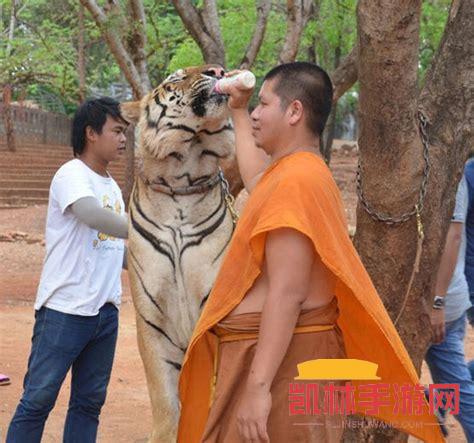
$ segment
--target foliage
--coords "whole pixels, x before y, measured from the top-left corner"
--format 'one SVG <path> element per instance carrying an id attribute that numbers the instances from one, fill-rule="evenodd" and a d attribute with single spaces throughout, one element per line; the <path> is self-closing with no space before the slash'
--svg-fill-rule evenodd
<path id="1" fill-rule="evenodd" d="M 11 54 L 7 57 L 7 39 L 2 38 L 0 46 L 0 83 L 13 83 L 16 98 L 34 98 L 47 93 L 61 98 L 67 110 L 75 108 L 78 98 L 77 49 L 78 28 L 77 11 L 77 2 L 73 0 L 24 0 L 20 5 L 20 9 L 17 14 L 17 23 L 12 44 Z M 106 84 L 120 77 L 120 71 L 108 51 L 99 31 L 91 20 L 86 17 L 87 67 L 88 83 L 96 85 Z M 1 23 L 3 36 L 7 34 L 11 10 L 11 1 L 0 0 L 2 11 Z"/>
<path id="2" fill-rule="evenodd" d="M 420 56 L 419 71 L 420 80 L 424 78 L 426 71 L 429 66 L 441 39 L 446 23 L 451 3 L 451 0 L 425 0 L 422 4 L 422 10 L 420 28 L 420 45 L 419 52 Z"/>
<path id="3" fill-rule="evenodd" d="M 7 57 L 8 31 L 12 0 L 0 0 L 0 84 L 10 83 L 14 85 L 15 97 L 26 96 L 33 97 L 44 91 L 59 98 L 70 111 L 76 106 L 78 99 L 77 43 L 78 39 L 78 0 L 17 0 L 19 7 L 17 24 L 11 46 L 11 53 Z M 203 63 L 201 51 L 185 29 L 171 2 L 167 0 L 143 0 L 147 19 L 146 31 L 148 43 L 146 49 L 147 61 L 152 85 L 158 84 L 167 75 L 180 67 Z M 313 60 L 330 72 L 355 44 L 356 36 L 355 0 L 315 0 L 315 14 L 308 23 L 302 37 L 298 56 L 298 60 Z M 231 68 L 239 66 L 252 35 L 256 19 L 255 0 L 218 0 L 219 17 L 226 53 L 227 67 Z M 103 89 L 113 83 L 125 83 L 125 79 L 89 13 L 85 12 L 86 74 L 88 88 Z M 425 0 L 423 4 L 420 34 L 420 77 L 422 79 L 441 38 L 451 0 Z M 284 40 L 286 29 L 286 1 L 274 0 L 268 22 L 265 38 L 253 68 L 260 84 L 263 76 L 275 63 Z M 122 13 L 110 21 L 109 26 L 117 27 L 117 31 L 123 34 L 128 31 L 119 26 L 120 19 L 126 19 L 125 0 L 121 0 Z M 357 100 L 356 87 L 341 103 L 342 108 L 352 111 Z M 106 1 L 99 1 L 103 7 Z"/>

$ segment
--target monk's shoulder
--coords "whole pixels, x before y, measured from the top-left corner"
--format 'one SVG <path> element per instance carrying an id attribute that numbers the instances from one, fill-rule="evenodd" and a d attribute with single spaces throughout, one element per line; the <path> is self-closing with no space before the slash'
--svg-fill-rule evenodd
<path id="1" fill-rule="evenodd" d="M 317 190 L 326 191 L 334 187 L 335 183 L 331 172 L 322 159 L 313 154 L 306 153 L 303 155 L 295 156 L 282 172 L 280 181 L 299 190 Z"/>

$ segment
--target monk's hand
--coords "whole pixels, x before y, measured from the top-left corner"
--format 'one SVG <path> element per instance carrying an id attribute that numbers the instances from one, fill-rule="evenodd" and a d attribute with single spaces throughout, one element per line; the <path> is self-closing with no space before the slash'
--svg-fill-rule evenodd
<path id="1" fill-rule="evenodd" d="M 445 336 L 445 316 L 444 309 L 432 309 L 430 318 L 431 322 L 432 332 L 432 342 L 435 344 L 439 344 L 444 340 Z"/>
<path id="2" fill-rule="evenodd" d="M 267 431 L 267 424 L 268 418 L 271 408 L 272 401 L 270 392 L 268 388 L 257 386 L 248 383 L 239 404 L 237 411 L 237 424 L 239 433 L 242 441 L 246 443 L 263 442 L 270 442 Z"/>
<path id="3" fill-rule="evenodd" d="M 231 85 L 226 86 L 226 92 L 229 96 L 228 101 L 228 105 L 231 110 L 236 110 L 243 109 L 247 110 L 249 101 L 253 93 L 254 88 L 249 89 L 240 87 L 234 84 L 229 84 Z M 232 71 L 225 73 L 225 77 L 230 77 L 244 71 L 241 70 L 232 70 Z"/>

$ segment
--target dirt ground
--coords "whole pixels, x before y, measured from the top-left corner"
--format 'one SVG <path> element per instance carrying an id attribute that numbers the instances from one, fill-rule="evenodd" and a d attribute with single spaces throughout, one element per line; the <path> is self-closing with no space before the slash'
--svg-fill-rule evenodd
<path id="1" fill-rule="evenodd" d="M 13 381 L 9 386 L 0 386 L 0 440 L 4 441 L 7 427 L 21 394 L 23 378 L 29 353 L 33 321 L 33 303 L 44 257 L 44 247 L 42 243 L 47 206 L 34 206 L 29 208 L 0 209 L 0 236 L 11 237 L 14 231 L 20 239 L 12 242 L 0 241 L 0 373 L 8 374 Z M 151 415 L 144 373 L 136 344 L 135 321 L 126 272 L 122 275 L 124 294 L 120 317 L 120 327 L 117 351 L 106 403 L 102 412 L 98 438 L 98 442 L 145 442 L 151 426 Z M 354 177 L 356 157 L 354 153 L 336 155 L 332 163 L 333 172 L 341 189 L 350 225 L 355 225 L 355 208 L 356 202 Z M 43 439 L 45 443 L 61 441 L 70 385 L 69 378 L 62 389 L 56 405 L 47 422 Z M 457 443 L 465 441 L 459 425 L 450 417 L 448 423 L 450 434 L 448 442 Z M 466 344 L 467 356 L 474 359 L 474 331 L 469 328 Z M 424 383 L 429 383 L 429 376 L 425 367 L 421 378 Z"/>

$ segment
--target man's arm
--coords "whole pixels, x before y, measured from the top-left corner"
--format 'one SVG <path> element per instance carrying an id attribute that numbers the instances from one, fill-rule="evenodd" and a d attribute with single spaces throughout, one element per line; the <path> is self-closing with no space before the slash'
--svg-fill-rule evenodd
<path id="1" fill-rule="evenodd" d="M 128 238 L 128 221 L 126 217 L 115 213 L 100 206 L 98 200 L 94 197 L 83 197 L 71 204 L 71 209 L 74 215 L 82 222 L 91 228 L 108 235 L 124 239 Z"/>
<path id="2" fill-rule="evenodd" d="M 270 163 L 270 159 L 263 150 L 256 147 L 252 132 L 252 128 L 250 116 L 248 112 L 248 103 L 253 93 L 253 89 L 240 89 L 235 85 L 229 85 L 226 90 L 229 95 L 229 106 L 234 126 L 236 145 L 236 155 L 241 176 L 246 190 L 250 193 L 267 167 Z M 241 71 L 231 71 L 226 75 L 233 75 Z"/>
<path id="3" fill-rule="evenodd" d="M 462 236 L 462 232 L 464 228 L 464 224 L 460 222 L 456 222 L 452 221 L 449 226 L 444 249 L 441 259 L 439 269 L 437 275 L 435 289 L 435 295 L 439 295 L 444 296 L 447 291 L 453 275 L 457 262 Z"/>
<path id="4" fill-rule="evenodd" d="M 239 408 L 238 417 L 239 429 L 242 435 L 246 440 L 257 439 L 267 440 L 266 425 L 271 406 L 270 388 L 277 371 L 288 349 L 303 303 L 307 296 L 309 288 L 312 268 L 315 256 L 312 242 L 304 235 L 295 230 L 287 228 L 283 228 L 271 232 L 267 235 L 265 251 L 265 271 L 268 277 L 269 287 L 263 308 L 258 341 L 256 351 L 246 383 L 246 390 Z"/>
<path id="5" fill-rule="evenodd" d="M 262 149 L 257 148 L 252 133 L 251 119 L 247 109 L 247 103 L 244 108 L 231 108 L 231 113 L 234 126 L 236 150 L 236 154 L 239 170 L 246 190 L 250 193 L 260 178 L 263 173 L 270 163 L 270 159 Z"/>
<path id="6" fill-rule="evenodd" d="M 435 295 L 445 297 L 456 266 L 462 237 L 462 231 L 464 228 L 464 223 L 452 221 L 449 226 L 444 249 L 442 254 L 435 285 Z M 433 343 L 439 343 L 444 340 L 445 332 L 445 322 L 444 309 L 432 309 L 431 319 L 433 330 Z"/>

